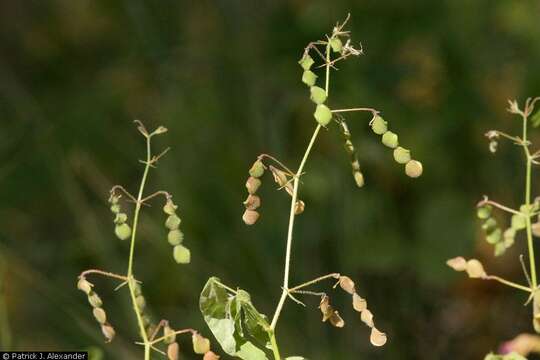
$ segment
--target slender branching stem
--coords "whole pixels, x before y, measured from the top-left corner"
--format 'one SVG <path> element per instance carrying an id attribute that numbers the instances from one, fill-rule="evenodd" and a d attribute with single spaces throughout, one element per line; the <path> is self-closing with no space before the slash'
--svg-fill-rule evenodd
<path id="1" fill-rule="evenodd" d="M 490 200 L 486 197 L 478 203 L 477 206 L 482 206 L 486 204 L 488 204 L 498 208 L 509 213 L 510 213 L 518 215 L 524 215 L 519 211 L 503 205 L 497 202 Z"/>
<path id="2" fill-rule="evenodd" d="M 269 336 L 273 353 L 275 359 L 279 360 L 281 358 L 275 335 L 275 333 L 273 330 L 269 330 Z"/>
<path id="3" fill-rule="evenodd" d="M 127 282 L 128 278 L 125 276 L 109 272 L 104 271 L 97 269 L 88 269 L 90 270 L 83 271 L 79 276 L 79 278 L 84 277 L 90 274 L 98 274 L 104 276 L 113 278 Z"/>
<path id="4" fill-rule="evenodd" d="M 156 191 L 156 192 L 142 199 L 141 200 L 142 203 L 144 203 L 154 198 L 155 197 L 162 195 L 163 196 L 167 199 L 169 199 L 172 197 L 168 192 L 164 191 Z"/>
<path id="5" fill-rule="evenodd" d="M 258 159 L 261 160 L 264 158 L 270 159 L 280 166 L 280 167 L 291 175 L 294 175 L 294 172 L 276 158 L 268 154 L 263 153 L 258 156 Z"/>
<path id="6" fill-rule="evenodd" d="M 165 336 L 160 337 L 149 342 L 150 345 L 153 345 L 158 343 L 164 340 L 169 337 L 176 335 L 184 334 L 185 333 L 189 333 L 193 334 L 197 333 L 197 331 L 193 329 L 181 329 L 183 330 L 178 330 L 172 333 Z"/>
<path id="7" fill-rule="evenodd" d="M 365 111 L 366 112 L 371 112 L 374 116 L 378 114 L 380 112 L 377 110 L 372 108 L 360 107 L 358 108 L 353 108 L 339 109 L 331 110 L 333 114 L 334 113 L 353 112 Z"/>
<path id="8" fill-rule="evenodd" d="M 338 273 L 332 273 L 317 278 L 301 284 L 289 289 L 289 292 L 296 292 L 301 289 L 325 280 L 330 278 L 337 279 L 339 278 L 340 274 Z"/>
<path id="9" fill-rule="evenodd" d="M 530 293 L 532 292 L 532 289 L 529 287 L 515 283 L 497 276 L 491 275 L 487 275 L 489 276 L 483 277 L 483 279 L 488 280 L 493 280 L 501 283 L 508 286 L 524 291 Z"/>

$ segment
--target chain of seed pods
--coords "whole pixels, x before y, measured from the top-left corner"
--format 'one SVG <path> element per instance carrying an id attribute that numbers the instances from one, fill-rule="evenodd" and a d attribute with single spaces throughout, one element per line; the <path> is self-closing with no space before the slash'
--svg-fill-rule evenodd
<path id="1" fill-rule="evenodd" d="M 115 215 L 114 222 L 115 226 L 114 233 L 120 240 L 124 240 L 128 239 L 131 235 L 132 230 L 131 229 L 127 222 L 128 217 L 125 213 L 121 212 L 121 206 L 119 201 L 122 196 L 111 193 L 109 198 L 110 208 L 111 212 Z"/>
<path id="2" fill-rule="evenodd" d="M 173 246 L 173 257 L 176 262 L 180 264 L 186 264 L 190 263 L 191 258 L 191 254 L 189 249 L 183 245 L 184 234 L 179 228 L 181 222 L 181 218 L 177 215 L 176 211 L 178 207 L 172 201 L 171 197 L 168 197 L 166 203 L 163 208 L 164 213 L 168 216 L 165 222 L 165 227 L 169 230 L 168 234 L 167 239 L 170 245 Z"/>
<path id="3" fill-rule="evenodd" d="M 351 134 L 347 124 L 343 118 L 338 118 L 336 120 L 340 126 L 341 131 L 345 141 L 344 147 L 346 151 L 349 156 L 353 175 L 355 182 L 358 187 L 363 187 L 364 183 L 364 177 L 360 169 L 360 166 L 354 146 L 351 140 Z"/>
<path id="4" fill-rule="evenodd" d="M 93 309 L 93 314 L 98 323 L 100 324 L 101 330 L 108 343 L 113 340 L 115 336 L 115 331 L 111 324 L 107 320 L 107 315 L 105 311 L 102 307 L 103 303 L 100 297 L 93 289 L 93 284 L 86 280 L 85 276 L 80 276 L 76 287 L 87 295 L 88 301 Z"/>

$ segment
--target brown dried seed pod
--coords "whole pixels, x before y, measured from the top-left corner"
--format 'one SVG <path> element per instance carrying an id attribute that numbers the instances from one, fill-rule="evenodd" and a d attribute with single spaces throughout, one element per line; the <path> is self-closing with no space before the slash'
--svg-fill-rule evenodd
<path id="1" fill-rule="evenodd" d="M 365 323 L 367 326 L 372 327 L 374 326 L 373 319 L 373 315 L 370 310 L 366 309 L 361 312 L 361 321 Z"/>
<path id="2" fill-rule="evenodd" d="M 95 308 L 101 307 L 103 304 L 102 300 L 101 299 L 98 294 L 92 291 L 88 294 L 88 300 L 91 306 Z"/>
<path id="3" fill-rule="evenodd" d="M 179 344 L 176 342 L 172 342 L 174 343 L 169 344 L 167 348 L 167 356 L 169 360 L 178 360 L 179 356 Z"/>
<path id="4" fill-rule="evenodd" d="M 78 279 L 77 288 L 87 294 L 88 294 L 92 291 L 92 287 L 93 285 L 83 277 L 82 277 Z"/>
<path id="5" fill-rule="evenodd" d="M 260 186 L 262 181 L 254 177 L 249 177 L 245 185 L 249 194 L 255 194 Z"/>
<path id="6" fill-rule="evenodd" d="M 280 187 L 285 186 L 288 182 L 287 174 L 283 171 L 274 167 L 275 166 L 270 165 L 269 168 L 273 175 L 274 179 L 274 180 Z"/>
<path id="7" fill-rule="evenodd" d="M 305 208 L 305 204 L 302 200 L 298 200 L 295 204 L 294 212 L 296 216 L 304 212 Z"/>
<path id="8" fill-rule="evenodd" d="M 261 203 L 261 200 L 259 196 L 251 194 L 249 194 L 247 198 L 243 203 L 244 204 L 246 209 L 253 210 L 255 210 L 260 207 Z"/>
<path id="9" fill-rule="evenodd" d="M 482 278 L 487 276 L 482 264 L 476 259 L 471 259 L 467 262 L 467 266 L 466 270 L 469 277 L 474 278 Z"/>
<path id="10" fill-rule="evenodd" d="M 257 211 L 253 210 L 246 209 L 242 217 L 243 220 L 246 225 L 252 225 L 256 223 L 260 216 L 260 215 Z"/>
<path id="11" fill-rule="evenodd" d="M 377 346 L 377 347 L 382 346 L 386 343 L 387 339 L 387 338 L 386 334 L 373 327 L 371 331 L 370 337 L 370 341 L 372 345 Z"/>
<path id="12" fill-rule="evenodd" d="M 330 323 L 335 327 L 341 328 L 344 327 L 345 323 L 344 321 L 339 314 L 339 312 L 337 311 L 333 311 L 332 314 L 329 319 Z"/>
<path id="13" fill-rule="evenodd" d="M 196 354 L 204 354 L 210 351 L 210 343 L 209 339 L 206 338 L 195 332 L 192 336 L 193 349 Z"/>
<path id="14" fill-rule="evenodd" d="M 101 327 L 102 332 L 105 337 L 107 340 L 107 342 L 111 342 L 114 339 L 115 335 L 115 331 L 113 327 L 109 324 L 103 324 Z"/>
<path id="15" fill-rule="evenodd" d="M 220 359 L 220 356 L 216 355 L 214 352 L 210 351 L 204 354 L 203 359 L 204 360 L 216 360 Z"/>
<path id="16" fill-rule="evenodd" d="M 446 264 L 450 267 L 456 271 L 465 271 L 467 268 L 467 261 L 462 257 L 460 256 L 447 260 Z"/>
<path id="17" fill-rule="evenodd" d="M 354 293 L 353 296 L 353 302 L 352 300 L 354 310 L 358 312 L 362 312 L 367 309 L 367 304 L 366 300 L 359 296 L 358 294 Z"/>
<path id="18" fill-rule="evenodd" d="M 103 308 L 97 307 L 93 309 L 93 314 L 97 321 L 101 324 L 105 324 L 107 319 L 107 317 L 106 313 Z"/>
<path id="19" fill-rule="evenodd" d="M 329 297 L 326 295 L 324 295 L 321 300 L 319 307 L 323 316 L 323 317 L 322 321 L 325 322 L 331 317 L 334 312 L 334 308 L 330 305 L 329 301 Z"/>
<path id="20" fill-rule="evenodd" d="M 355 285 L 354 281 L 347 276 L 341 276 L 339 280 L 339 284 L 342 289 L 352 295 L 353 294 L 355 293 Z"/>

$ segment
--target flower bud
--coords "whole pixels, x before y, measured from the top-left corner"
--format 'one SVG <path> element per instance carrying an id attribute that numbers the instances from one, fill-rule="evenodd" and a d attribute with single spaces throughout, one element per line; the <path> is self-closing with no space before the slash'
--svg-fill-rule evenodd
<path id="1" fill-rule="evenodd" d="M 343 45 L 341 39 L 338 37 L 334 37 L 330 39 L 330 45 L 333 51 L 336 52 L 341 52 L 343 47 Z"/>
<path id="2" fill-rule="evenodd" d="M 317 75 L 311 71 L 309 70 L 305 70 L 302 77 L 302 82 L 304 83 L 308 86 L 312 86 L 315 84 L 317 77 Z"/>
<path id="3" fill-rule="evenodd" d="M 307 54 L 302 57 L 302 58 L 299 62 L 299 63 L 304 70 L 309 70 L 314 63 L 314 61 L 312 57 L 308 54 Z"/>
<path id="4" fill-rule="evenodd" d="M 77 288 L 87 294 L 89 294 L 92 290 L 92 286 L 94 286 L 83 277 L 80 277 L 77 284 Z"/>
<path id="5" fill-rule="evenodd" d="M 260 186 L 262 181 L 257 178 L 253 177 L 249 177 L 245 185 L 247 189 L 249 194 L 255 194 Z"/>
<path id="6" fill-rule="evenodd" d="M 171 214 L 173 215 L 169 215 L 165 223 L 165 225 L 168 229 L 173 230 L 178 229 L 179 226 L 181 222 L 181 219 L 175 214 Z"/>
<path id="7" fill-rule="evenodd" d="M 91 306 L 95 308 L 98 308 L 102 306 L 103 304 L 102 300 L 101 299 L 98 294 L 92 291 L 88 295 L 88 300 Z"/>
<path id="8" fill-rule="evenodd" d="M 423 167 L 421 162 L 415 160 L 411 160 L 406 164 L 405 171 L 406 175 L 412 178 L 416 178 L 422 175 L 423 171 Z"/>
<path id="9" fill-rule="evenodd" d="M 167 348 L 167 354 L 168 360 L 178 360 L 179 358 L 179 344 L 176 342 L 172 342 L 174 343 L 169 344 Z"/>
<path id="10" fill-rule="evenodd" d="M 407 163 L 411 160 L 410 151 L 406 149 L 401 147 L 398 147 L 394 150 L 393 155 L 394 159 L 397 163 L 401 164 L 405 164 Z"/>
<path id="11" fill-rule="evenodd" d="M 184 235 L 180 230 L 176 229 L 177 230 L 173 230 L 169 231 L 167 238 L 170 245 L 175 246 L 175 245 L 179 245 L 183 241 Z"/>
<path id="12" fill-rule="evenodd" d="M 172 201 L 171 199 L 167 199 L 167 201 L 163 208 L 163 210 L 167 215 L 171 215 L 175 214 L 177 207 Z"/>
<path id="13" fill-rule="evenodd" d="M 326 91 L 320 87 L 316 86 L 311 86 L 310 91 L 311 96 L 310 97 L 313 102 L 317 104 L 322 104 L 326 101 L 327 97 Z"/>
<path id="14" fill-rule="evenodd" d="M 255 224 L 260 216 L 260 215 L 257 211 L 248 209 L 246 209 L 242 217 L 243 220 L 246 225 L 251 225 Z"/>
<path id="15" fill-rule="evenodd" d="M 390 131 L 388 131 L 384 133 L 381 139 L 382 143 L 386 146 L 392 148 L 396 148 L 398 145 L 398 136 L 394 133 Z"/>
<path id="16" fill-rule="evenodd" d="M 252 195 L 250 193 L 247 198 L 244 202 L 244 206 L 249 210 L 254 210 L 258 209 L 261 205 L 261 198 L 256 195 Z"/>
<path id="17" fill-rule="evenodd" d="M 477 208 L 477 217 L 484 220 L 490 217 L 492 209 L 492 206 L 488 204 L 485 204 Z"/>
<path id="18" fill-rule="evenodd" d="M 101 324 L 105 324 L 107 319 L 106 313 L 102 308 L 98 307 L 97 307 L 93 309 L 93 314 L 97 321 Z"/>
<path id="19" fill-rule="evenodd" d="M 173 256 L 175 261 L 180 264 L 186 264 L 190 263 L 191 256 L 190 251 L 190 250 L 182 245 L 176 245 L 173 250 Z"/>
<path id="20" fill-rule="evenodd" d="M 115 226 L 115 235 L 121 240 L 125 240 L 130 237 L 131 233 L 131 229 L 129 225 L 127 223 L 123 223 Z"/>
<path id="21" fill-rule="evenodd" d="M 332 113 L 330 109 L 325 105 L 324 104 L 321 104 L 317 105 L 316 110 L 314 114 L 314 116 L 316 120 L 320 125 L 325 126 L 331 121 L 332 117 Z"/>
<path id="22" fill-rule="evenodd" d="M 264 173 L 265 169 L 265 167 L 261 160 L 256 160 L 250 169 L 249 172 L 250 176 L 257 178 L 261 177 Z"/>
<path id="23" fill-rule="evenodd" d="M 107 342 L 111 342 L 114 339 L 115 335 L 115 331 L 113 327 L 109 324 L 103 324 L 101 327 L 102 332 L 105 337 L 107 340 Z"/>
<path id="24" fill-rule="evenodd" d="M 204 354 L 210 351 L 210 343 L 209 339 L 205 338 L 199 334 L 195 332 L 192 336 L 193 349 L 196 354 Z"/>
<path id="25" fill-rule="evenodd" d="M 383 118 L 378 115 L 377 114 L 371 122 L 371 127 L 373 132 L 378 135 L 382 135 L 387 132 L 388 128 L 387 127 L 387 123 Z"/>
<path id="26" fill-rule="evenodd" d="M 356 184 L 359 188 L 363 187 L 365 183 L 363 174 L 359 171 L 355 171 L 353 176 Z"/>

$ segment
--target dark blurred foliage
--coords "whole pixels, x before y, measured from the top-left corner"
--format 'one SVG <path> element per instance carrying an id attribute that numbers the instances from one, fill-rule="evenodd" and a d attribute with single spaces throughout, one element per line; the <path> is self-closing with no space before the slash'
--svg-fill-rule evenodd
<path id="1" fill-rule="evenodd" d="M 371 106 L 381 110 L 402 141 L 424 165 L 424 176 L 416 181 L 406 177 L 367 126 L 367 114 L 348 117 L 368 185 L 362 189 L 355 188 L 341 138 L 335 129 L 323 133 L 307 166 L 301 195 L 308 205 L 298 221 L 293 252 L 292 284 L 335 270 L 352 276 L 375 314 L 378 326 L 390 336 L 384 349 L 373 349 L 368 342 L 369 331 L 347 310 L 343 311 L 349 325 L 339 331 L 321 323 L 316 300 L 308 299 L 307 310 L 289 302 L 277 330 L 283 353 L 318 359 L 476 359 L 522 331 L 532 331 L 530 308 L 523 307 L 524 295 L 495 284 L 468 280 L 444 266 L 447 258 L 460 255 L 482 258 L 488 271 L 524 282 L 517 255 L 526 251 L 522 240 L 504 257 L 493 260 L 491 248 L 483 243 L 473 208 L 483 193 L 516 208 L 521 203 L 523 176 L 521 153 L 515 146 L 503 142 L 496 157 L 489 154 L 483 133 L 491 128 L 517 132 L 520 123 L 506 112 L 506 99 L 540 95 L 540 4 L 534 0 L 288 1 L 179 1 L 31 0 L 0 2 L 0 247 L 11 338 L 3 334 L 13 349 L 77 349 L 99 346 L 110 359 L 139 358 L 134 318 L 125 290 L 113 293 L 114 283 L 96 281 L 119 337 L 105 346 L 83 295 L 74 288 L 78 272 L 90 267 L 125 273 L 128 244 L 116 240 L 106 199 L 109 187 L 118 182 L 135 191 L 143 167 L 136 161 L 144 156 L 144 143 L 130 121 L 141 118 L 150 128 L 162 124 L 171 130 L 155 144 L 173 148 L 151 175 L 149 188 L 170 190 L 180 206 L 187 244 L 193 251 L 192 265 L 180 267 L 173 262 L 160 207 L 144 209 L 135 268 L 154 314 L 169 318 L 177 327 L 195 327 L 210 335 L 197 309 L 198 294 L 209 275 L 219 275 L 225 283 L 249 290 L 258 309 L 271 315 L 280 293 L 289 199 L 265 184 L 261 223 L 247 229 L 240 220 L 247 170 L 257 154 L 268 152 L 296 167 L 315 125 L 297 61 L 306 43 L 321 36 L 350 11 L 353 39 L 362 43 L 367 55 L 344 63 L 332 79 L 332 104 Z M 332 300 L 347 309 L 346 298 Z"/>

